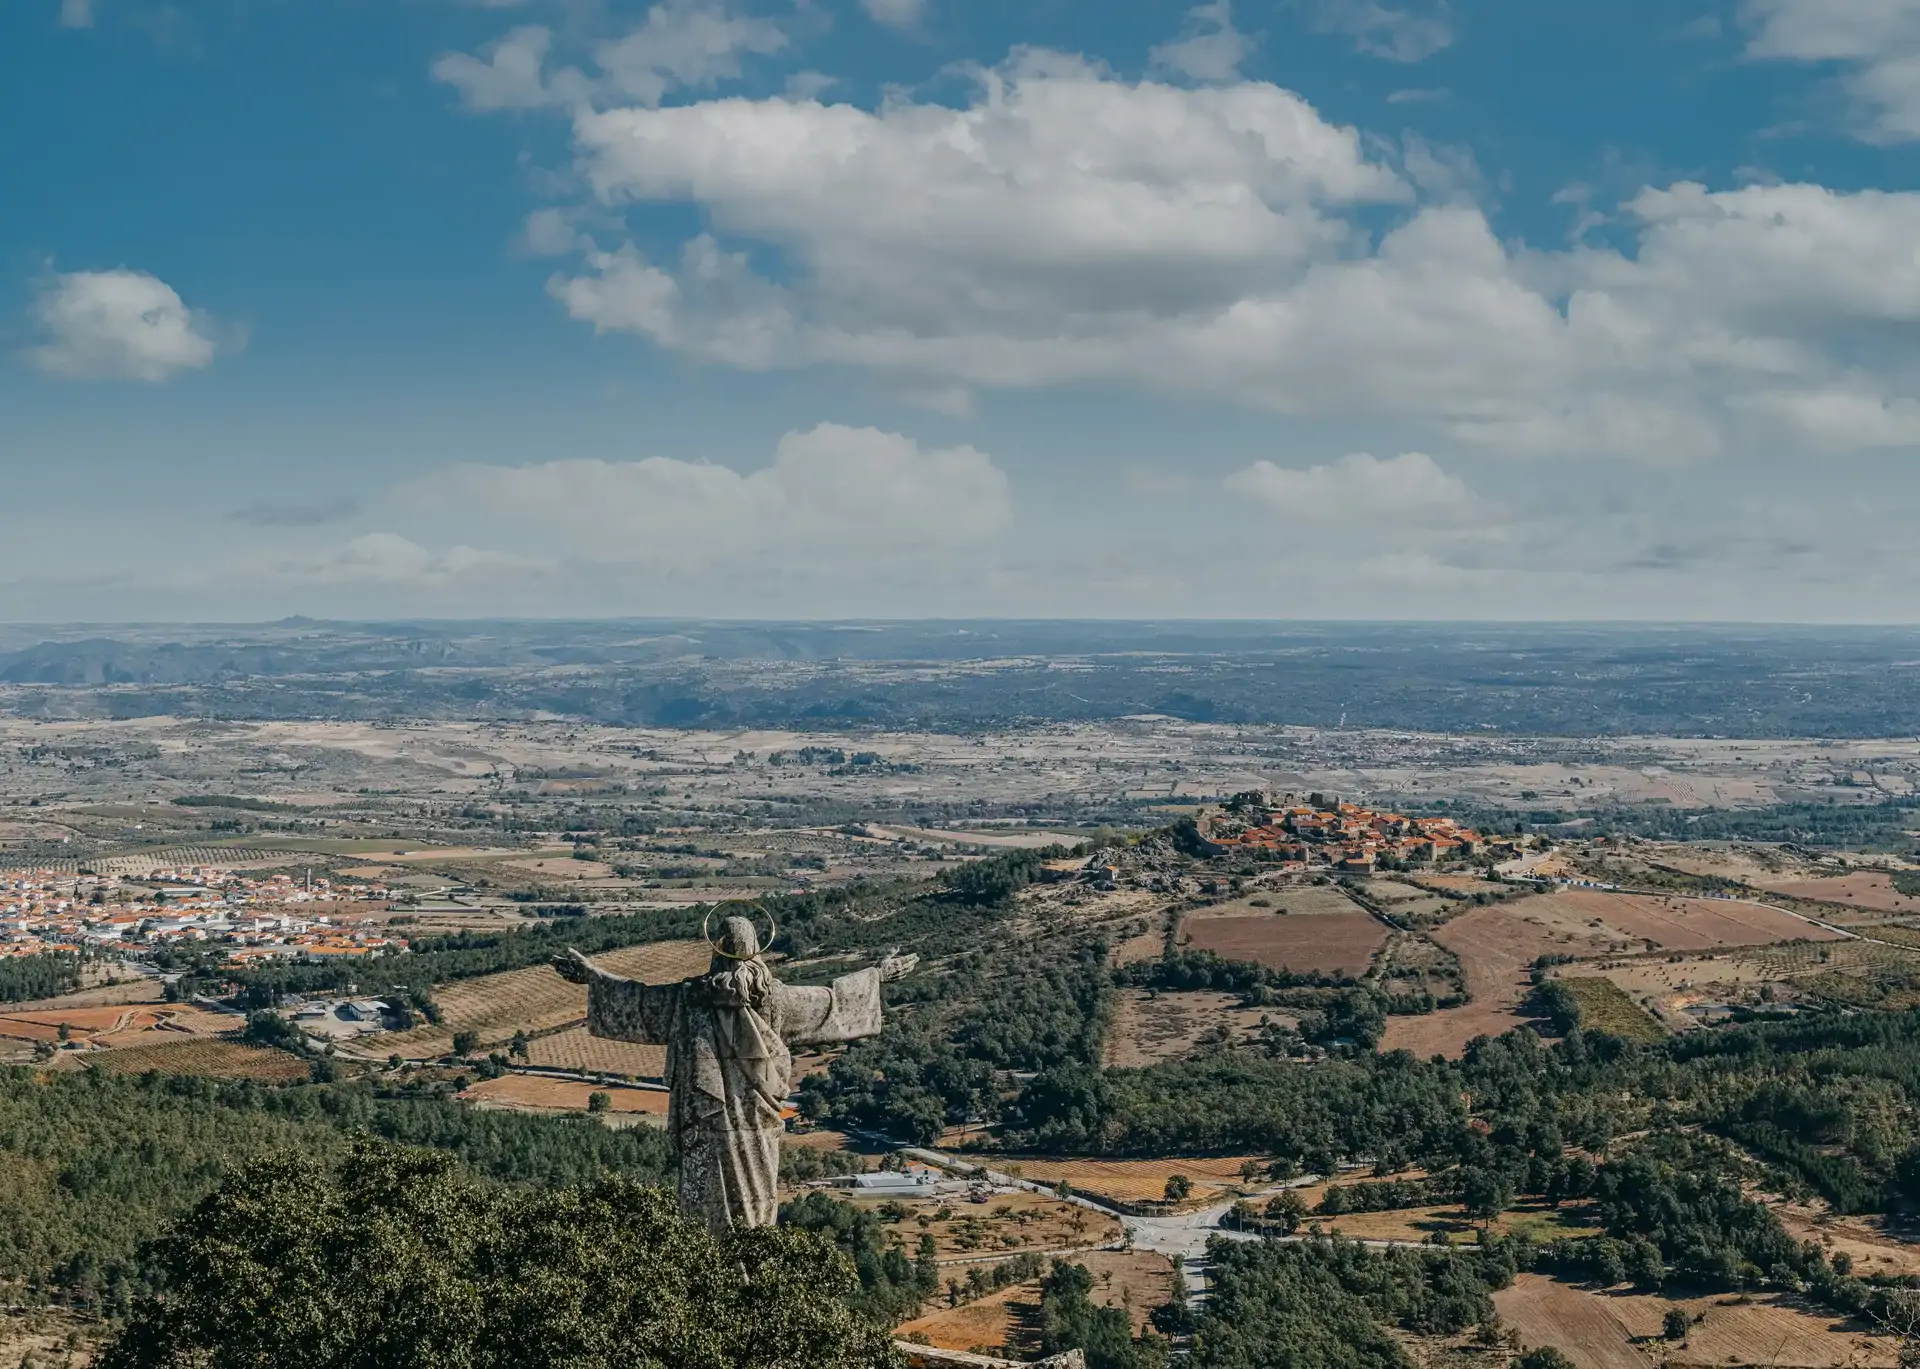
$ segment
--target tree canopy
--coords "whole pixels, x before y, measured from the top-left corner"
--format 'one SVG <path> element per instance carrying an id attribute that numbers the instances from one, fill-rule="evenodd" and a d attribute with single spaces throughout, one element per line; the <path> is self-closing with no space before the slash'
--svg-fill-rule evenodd
<path id="1" fill-rule="evenodd" d="M 264 1157 L 237 1170 L 171 1228 L 156 1244 L 165 1293 L 140 1300 L 128 1325 L 100 1360 L 103 1369 L 242 1369 L 297 1364 L 306 1369 L 615 1369 L 891 1369 L 901 1363 L 884 1331 L 851 1309 L 857 1282 L 852 1263 L 820 1236 L 791 1227 L 738 1231 L 719 1239 L 678 1215 L 671 1194 L 614 1177 L 538 1190 L 478 1182 L 442 1153 L 363 1140 L 337 1165 L 297 1156 Z"/>

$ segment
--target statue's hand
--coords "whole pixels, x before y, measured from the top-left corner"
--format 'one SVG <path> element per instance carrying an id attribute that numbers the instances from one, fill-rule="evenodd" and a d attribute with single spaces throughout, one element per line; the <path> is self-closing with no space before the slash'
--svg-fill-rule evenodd
<path id="1" fill-rule="evenodd" d="M 598 972 L 588 959 L 575 949 L 570 948 L 563 954 L 555 955 L 550 962 L 551 967 L 565 979 L 576 984 L 589 984 Z"/>
<path id="2" fill-rule="evenodd" d="M 917 954 L 890 954 L 879 963 L 878 968 L 882 981 L 896 981 L 904 978 L 912 972 L 918 964 L 919 957 Z"/>

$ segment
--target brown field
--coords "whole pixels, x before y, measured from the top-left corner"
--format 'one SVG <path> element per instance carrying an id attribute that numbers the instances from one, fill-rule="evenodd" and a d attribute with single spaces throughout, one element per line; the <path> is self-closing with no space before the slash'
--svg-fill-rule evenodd
<path id="1" fill-rule="evenodd" d="M 527 1063 L 537 1066 L 609 1074 L 641 1079 L 654 1079 L 664 1077 L 666 1048 L 595 1038 L 582 1025 L 529 1041 Z"/>
<path id="2" fill-rule="evenodd" d="M 1651 1369 L 1655 1365 L 1765 1365 L 1780 1369 L 1887 1369 L 1896 1362 L 1896 1342 L 1864 1325 L 1774 1294 L 1757 1296 L 1743 1304 L 1726 1297 L 1672 1299 L 1646 1294 L 1599 1292 L 1553 1281 L 1540 1275 L 1521 1274 L 1511 1287 L 1493 1295 L 1500 1316 L 1514 1327 L 1527 1349 L 1549 1344 L 1567 1354 L 1579 1369 Z M 1661 1319 L 1670 1306 L 1680 1306 L 1698 1320 L 1684 1341 L 1673 1345 L 1660 1339 Z"/>
<path id="3" fill-rule="evenodd" d="M 1888 1235 L 1878 1218 L 1859 1216 L 1836 1217 L 1815 1204 L 1792 1203 L 1769 1197 L 1768 1205 L 1791 1236 L 1800 1241 L 1814 1241 L 1830 1253 L 1844 1253 L 1852 1258 L 1855 1276 L 1893 1275 L 1907 1277 L 1920 1275 L 1920 1246 Z"/>
<path id="4" fill-rule="evenodd" d="M 1529 974 L 1532 961 L 1541 954 L 1563 952 L 1567 947 L 1537 927 L 1514 917 L 1514 905 L 1480 905 L 1429 934 L 1432 940 L 1458 956 L 1472 1001 L 1463 1006 L 1418 1016 L 1390 1016 L 1381 1050 L 1407 1049 L 1423 1057 L 1436 1054 L 1458 1056 L 1475 1036 L 1500 1034 L 1527 1021 L 1516 1012 L 1531 990 Z"/>
<path id="5" fill-rule="evenodd" d="M 1257 909 L 1249 915 L 1219 916 L 1210 908 L 1187 917 L 1181 932 L 1182 942 L 1200 950 L 1209 950 L 1231 959 L 1251 961 L 1274 968 L 1353 975 L 1362 974 L 1387 937 L 1390 929 L 1367 913 L 1357 911 L 1300 916 L 1283 916 Z"/>
<path id="6" fill-rule="evenodd" d="M 1273 906 L 1273 911 L 1293 916 L 1345 915 L 1363 911 L 1337 885 L 1303 885 L 1279 886 L 1251 895 L 1267 899 Z M 1223 904 L 1203 912 L 1225 915 L 1244 914 L 1266 910 L 1252 906 L 1248 899 L 1231 904 Z"/>
<path id="7" fill-rule="evenodd" d="M 1505 885 L 1476 876 L 1460 874 L 1423 874 L 1412 877 L 1414 883 L 1422 887 L 1470 894 L 1483 892 L 1504 894 L 1511 891 L 1511 886 Z"/>
<path id="8" fill-rule="evenodd" d="M 1115 945 L 1111 954 L 1111 963 L 1117 966 L 1148 962 L 1161 957 L 1165 943 L 1164 932 L 1157 928 L 1127 939 Z"/>
<path id="9" fill-rule="evenodd" d="M 1538 924 L 1550 934 L 1569 940 L 1603 940 L 1621 949 L 1652 949 L 1686 952 L 1804 940 L 1816 941 L 1841 939 L 1840 935 L 1775 909 L 1733 901 L 1572 889 L 1528 898 L 1507 905 L 1513 915 Z"/>
<path id="10" fill-rule="evenodd" d="M 1900 893 L 1894 886 L 1890 875 L 1880 871 L 1863 871 L 1840 876 L 1806 879 L 1771 878 L 1755 882 L 1757 887 L 1795 897 L 1836 903 L 1863 910 L 1893 914 L 1920 914 L 1920 897 Z"/>
<path id="11" fill-rule="evenodd" d="M 939 1307 L 896 1328 L 898 1337 L 949 1350 L 1024 1353 L 1032 1349 L 1032 1321 L 1038 1310 L 1039 1287 L 1037 1283 L 1013 1287 L 956 1308 Z M 1172 1263 L 1164 1256 L 1147 1252 L 1094 1251 L 1073 1258 L 1093 1273 L 1095 1286 L 1090 1297 L 1099 1306 L 1125 1306 L 1132 1314 L 1136 1336 L 1145 1327 L 1151 1309 L 1166 1302 L 1172 1293 Z"/>
<path id="12" fill-rule="evenodd" d="M 1296 1020 L 1287 1014 L 1239 1007 L 1239 995 L 1210 992 L 1160 992 L 1127 988 L 1117 993 L 1114 1016 L 1105 1041 L 1105 1063 L 1110 1067 L 1129 1068 L 1188 1057 L 1205 1033 L 1223 1026 L 1237 1042 L 1255 1030 L 1263 1016 L 1290 1023 Z"/>
<path id="13" fill-rule="evenodd" d="M 1662 949 L 1688 951 L 1800 941 L 1834 941 L 1840 935 L 1771 909 L 1727 901 L 1635 895 L 1593 890 L 1567 890 L 1476 908 L 1430 933 L 1432 940 L 1459 955 L 1473 1001 L 1465 1006 L 1416 1017 L 1390 1017 L 1382 1048 L 1412 1050 L 1416 1053 L 1457 1055 L 1474 1035 L 1502 1033 L 1525 1020 L 1515 1011 L 1528 995 L 1531 962 L 1544 954 L 1569 955 L 1584 959 L 1643 952 L 1651 940 Z"/>
<path id="14" fill-rule="evenodd" d="M 610 879 L 614 874 L 612 867 L 602 862 L 574 859 L 570 856 L 507 861 L 502 863 L 509 869 L 572 881 Z"/>
<path id="15" fill-rule="evenodd" d="M 474 1031 L 483 1050 L 506 1044 L 516 1031 L 553 1031 L 585 1020 L 585 989 L 570 984 L 545 965 L 449 983 L 433 991 L 443 1021 L 369 1039 L 366 1045 L 377 1053 L 393 1052 L 410 1059 L 430 1059 L 449 1053 L 455 1032 Z M 710 954 L 705 944 L 697 940 L 652 943 L 613 951 L 596 957 L 596 963 L 609 970 L 650 983 L 665 983 L 705 970 Z"/>
<path id="16" fill-rule="evenodd" d="M 509 1110 L 541 1112 L 587 1112 L 591 1093 L 604 1092 L 610 1099 L 610 1111 L 615 1113 L 665 1116 L 670 1098 L 665 1092 L 613 1086 L 598 1086 L 581 1082 L 512 1073 L 494 1079 L 481 1081 L 470 1086 L 459 1096 L 480 1104 Z"/>
<path id="17" fill-rule="evenodd" d="M 225 1078 L 248 1078 L 269 1082 L 300 1082 L 309 1078 L 310 1070 L 307 1062 L 286 1051 L 226 1040 L 203 1038 L 157 1042 L 75 1056 L 83 1066 L 116 1074 L 140 1074 L 151 1072 L 167 1076 L 199 1076 Z"/>
<path id="18" fill-rule="evenodd" d="M 58 1308 L 31 1309 L 11 1307 L 0 1309 L 0 1364 L 60 1366 L 64 1369 L 87 1369 L 95 1360 L 113 1329 L 111 1323 L 85 1320 Z"/>
<path id="19" fill-rule="evenodd" d="M 1160 1201 L 1168 1176 L 1181 1173 L 1192 1181 L 1192 1205 L 1203 1205 L 1228 1198 L 1241 1187 L 1240 1169 L 1250 1158 L 1265 1167 L 1265 1159 L 1249 1156 L 1127 1160 L 1013 1156 L 988 1158 L 987 1163 L 996 1171 L 1017 1173 L 1029 1181 L 1054 1184 L 1064 1180 L 1074 1189 L 1095 1197 L 1106 1197 L 1122 1202 Z"/>
<path id="20" fill-rule="evenodd" d="M 37 1043 L 59 1042 L 61 1028 L 66 1027 L 69 1039 L 110 1047 L 145 1044 L 156 1039 L 177 1039 L 182 1035 L 215 1035 L 236 1029 L 241 1024 L 237 1018 L 190 1007 L 138 1004 L 134 1005 L 78 1007 L 0 1014 L 0 1038 Z"/>
<path id="21" fill-rule="evenodd" d="M 997 1357 L 1020 1353 L 1028 1336 L 1029 1325 L 1038 1314 L 1039 1288 L 1037 1284 L 1014 1286 L 952 1308 L 942 1308 L 901 1324 L 895 1330 L 895 1337 L 942 1349 L 978 1353 Z"/>

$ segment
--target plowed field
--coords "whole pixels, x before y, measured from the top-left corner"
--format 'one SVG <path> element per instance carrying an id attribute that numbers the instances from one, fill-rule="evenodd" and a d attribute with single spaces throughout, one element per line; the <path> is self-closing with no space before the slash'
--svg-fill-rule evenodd
<path id="1" fill-rule="evenodd" d="M 166 1041 L 103 1052 L 89 1053 L 77 1057 L 84 1066 L 117 1074 L 140 1074 L 151 1072 L 167 1076 L 187 1075 L 226 1078 L 249 1078 L 269 1082 L 298 1082 L 308 1079 L 311 1069 L 305 1060 L 285 1051 L 237 1042 L 202 1038 L 194 1040 Z"/>
<path id="2" fill-rule="evenodd" d="M 406 1032 L 368 1038 L 367 1047 L 382 1054 L 392 1052 L 411 1059 L 432 1059 L 450 1052 L 454 1033 L 473 1030 L 483 1051 L 507 1044 L 516 1031 L 539 1032 L 585 1022 L 586 989 L 570 984 L 545 965 L 446 984 L 433 992 L 443 1017 L 441 1023 L 418 1026 Z M 705 943 L 696 940 L 654 943 L 626 948 L 595 957 L 596 964 L 611 971 L 649 983 L 666 983 L 705 971 L 711 954 Z"/>
<path id="3" fill-rule="evenodd" d="M 1276 969 L 1359 976 L 1388 937 L 1388 927 L 1361 911 L 1290 916 L 1257 911 L 1248 915 L 1209 916 L 1202 912 L 1185 920 L 1181 938 L 1195 949 L 1211 951 L 1230 959 L 1255 962 Z"/>
<path id="4" fill-rule="evenodd" d="M 63 1026 L 69 1039 L 90 1041 L 103 1046 L 124 1046 L 184 1035 L 216 1035 L 241 1026 L 238 1018 L 185 1006 L 141 1005 L 56 1008 L 0 1014 L 0 1037 L 39 1043 L 59 1042 Z"/>
<path id="5" fill-rule="evenodd" d="M 1550 932 L 1610 939 L 1648 949 L 1671 951 L 1701 951 L 1733 946 L 1756 946 L 1796 940 L 1839 940 L 1841 935 L 1770 907 L 1727 900 L 1629 894 L 1575 889 L 1524 899 L 1507 906 L 1513 914 L 1537 922 Z"/>
<path id="6" fill-rule="evenodd" d="M 532 1065 L 612 1074 L 633 1078 L 655 1079 L 664 1076 L 666 1048 L 593 1038 L 583 1025 L 529 1042 L 528 1062 Z"/>

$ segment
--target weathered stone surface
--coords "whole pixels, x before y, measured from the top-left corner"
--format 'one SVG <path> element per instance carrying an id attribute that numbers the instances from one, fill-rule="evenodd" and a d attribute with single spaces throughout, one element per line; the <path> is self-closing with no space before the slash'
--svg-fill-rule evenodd
<path id="1" fill-rule="evenodd" d="M 790 1084 L 791 1046 L 846 1042 L 877 1034 L 881 1025 L 881 983 L 910 972 L 917 957 L 891 957 L 880 966 L 842 977 L 826 988 L 783 985 L 759 957 L 758 932 L 746 918 L 727 918 L 708 974 L 664 986 L 649 985 L 604 972 L 574 952 L 553 962 L 563 976 L 589 986 L 588 1030 L 597 1037 L 667 1046 L 667 1078 L 671 1092 L 667 1135 L 679 1156 L 679 1195 L 682 1211 L 716 1231 L 773 1224 L 777 1210 L 778 1148 L 783 1125 L 779 1110 Z"/>

